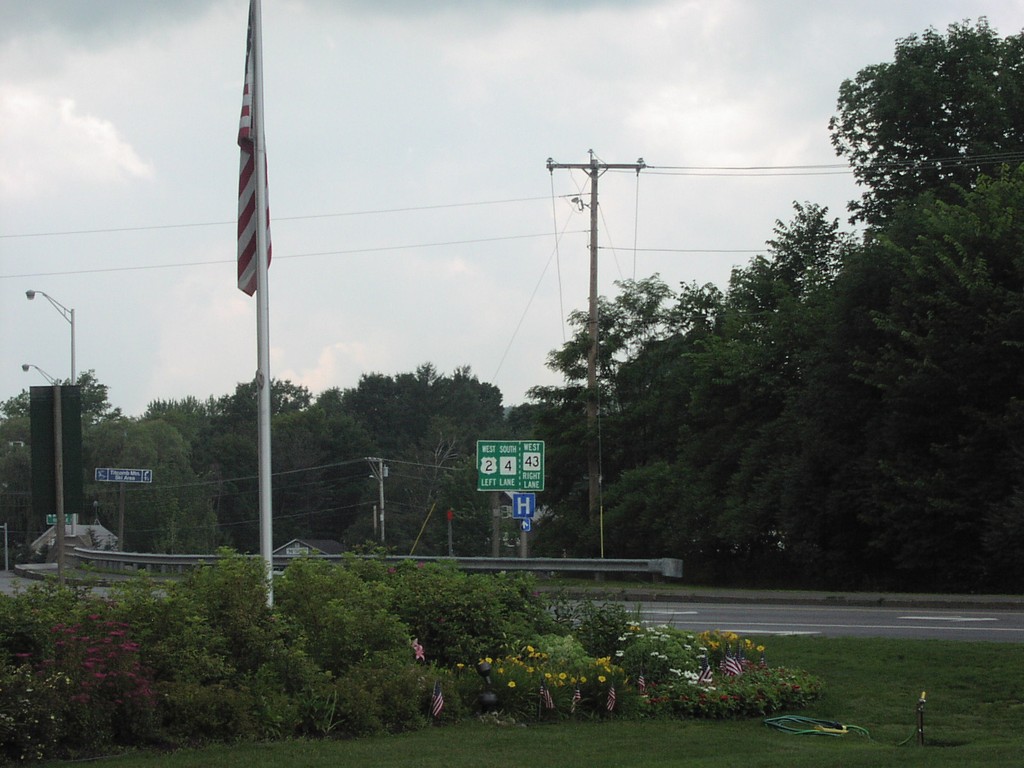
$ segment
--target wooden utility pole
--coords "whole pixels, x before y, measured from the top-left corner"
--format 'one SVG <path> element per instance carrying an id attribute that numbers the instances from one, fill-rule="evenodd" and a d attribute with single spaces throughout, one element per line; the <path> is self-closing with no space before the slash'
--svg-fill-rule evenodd
<path id="1" fill-rule="evenodd" d="M 62 402 L 61 398 L 62 386 L 56 383 L 53 387 L 53 420 L 54 442 L 55 490 L 55 527 L 57 551 L 57 561 L 58 583 L 62 588 L 65 584 L 65 508 L 63 434 Z"/>
<path id="2" fill-rule="evenodd" d="M 589 150 L 590 160 L 585 164 L 573 164 L 557 163 L 549 157 L 547 161 L 547 168 L 551 173 L 555 169 L 572 169 L 583 170 L 590 178 L 590 267 L 588 329 L 589 343 L 588 353 L 586 410 L 587 416 L 588 512 L 590 524 L 600 523 L 600 556 L 604 558 L 603 508 L 600 502 L 601 474 L 598 415 L 599 399 L 597 376 L 597 366 L 599 345 L 598 310 L 598 179 L 607 169 L 633 170 L 638 174 L 646 166 L 642 157 L 632 164 L 611 164 L 598 162 L 593 150 Z"/>

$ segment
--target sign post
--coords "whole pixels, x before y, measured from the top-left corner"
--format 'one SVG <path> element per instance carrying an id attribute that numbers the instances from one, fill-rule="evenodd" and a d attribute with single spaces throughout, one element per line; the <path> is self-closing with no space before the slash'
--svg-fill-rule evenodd
<path id="1" fill-rule="evenodd" d="M 513 504 L 513 518 L 520 520 L 520 556 L 525 558 L 527 554 L 527 534 L 531 529 L 536 507 L 535 492 L 544 491 L 544 442 L 515 440 L 495 441 L 479 440 L 477 444 L 478 491 L 504 492 L 511 495 Z M 493 536 L 495 558 L 499 553 L 498 538 L 500 534 L 500 520 L 496 509 Z"/>
<path id="2" fill-rule="evenodd" d="M 96 468 L 94 478 L 96 482 L 119 482 L 119 514 L 118 537 L 118 551 L 124 551 L 124 522 L 125 500 L 125 483 L 152 483 L 153 469 Z"/>

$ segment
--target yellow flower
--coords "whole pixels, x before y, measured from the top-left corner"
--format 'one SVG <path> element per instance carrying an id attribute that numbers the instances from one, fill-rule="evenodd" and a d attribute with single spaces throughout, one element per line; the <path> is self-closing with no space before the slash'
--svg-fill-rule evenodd
<path id="1" fill-rule="evenodd" d="M 559 679 L 564 681 L 567 677 L 567 674 L 564 672 L 560 672 L 558 678 L 559 676 Z"/>
<path id="2" fill-rule="evenodd" d="M 587 678 L 585 676 L 581 676 L 579 679 L 579 682 L 583 684 L 584 684 L 587 682 Z"/>
<path id="3" fill-rule="evenodd" d="M 765 650 L 765 646 L 763 645 L 758 645 L 756 649 L 758 652 L 762 652 L 762 654 Z"/>
<path id="4" fill-rule="evenodd" d="M 546 672 L 545 671 L 544 676 L 546 679 L 551 679 L 552 675 L 550 672 Z"/>
<path id="5" fill-rule="evenodd" d="M 527 666 L 526 669 L 527 673 L 532 674 L 534 671 L 534 667 L 530 666 Z"/>
<path id="6" fill-rule="evenodd" d="M 509 688 L 514 688 L 516 687 L 516 683 L 513 679 L 513 681 L 509 681 L 508 684 L 507 684 Z"/>
<path id="7" fill-rule="evenodd" d="M 504 669 L 505 668 L 501 667 L 497 669 L 498 674 L 504 674 Z"/>
<path id="8" fill-rule="evenodd" d="M 534 653 L 535 650 L 533 646 L 532 645 L 528 645 L 527 644 L 526 649 L 529 653 Z"/>
<path id="9" fill-rule="evenodd" d="M 464 663 L 460 663 L 462 662 L 456 664 L 457 669 L 462 669 L 465 667 Z"/>
<path id="10" fill-rule="evenodd" d="M 606 682 L 606 678 L 604 675 L 600 675 L 598 676 L 598 680 L 601 684 L 602 683 Z"/>

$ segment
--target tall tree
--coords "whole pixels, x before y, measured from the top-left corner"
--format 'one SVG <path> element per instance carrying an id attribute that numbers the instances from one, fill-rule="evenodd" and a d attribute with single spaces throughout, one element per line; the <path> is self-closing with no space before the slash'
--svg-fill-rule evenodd
<path id="1" fill-rule="evenodd" d="M 878 389 L 883 405 L 870 425 L 874 461 L 877 471 L 874 514 L 868 519 L 873 531 L 871 546 L 884 554 L 911 586 L 999 588 L 1006 578 L 992 564 L 1006 559 L 997 531 L 1006 531 L 1005 541 L 1019 541 L 1020 531 L 1005 514 L 1018 505 L 1019 471 L 1024 450 L 1021 393 L 1024 389 L 1024 194 L 1024 168 L 997 180 L 983 179 L 974 191 L 961 193 L 961 202 L 947 203 L 937 199 L 900 213 L 888 235 L 876 243 L 882 258 L 896 266 L 896 279 L 887 305 L 875 318 L 885 342 L 856 361 L 865 381 Z"/>
<path id="2" fill-rule="evenodd" d="M 995 173 L 1001 164 L 1019 164 L 1024 158 L 1024 33 L 1001 39 L 983 17 L 974 26 L 967 22 L 949 25 L 945 36 L 934 29 L 896 41 L 894 61 L 869 66 L 841 85 L 837 113 L 829 123 L 836 154 L 849 158 L 859 183 L 866 188 L 860 202 L 850 203 L 854 219 L 877 225 L 891 216 L 897 205 L 929 189 L 945 200 L 954 199 L 954 186 L 971 187 L 981 172 Z"/>
<path id="3" fill-rule="evenodd" d="M 432 364 L 423 364 L 414 372 L 393 376 L 376 373 L 362 376 L 357 387 L 342 393 L 342 408 L 371 436 L 370 454 L 388 459 L 386 542 L 400 551 L 408 552 L 418 537 L 417 552 L 441 553 L 446 550 L 444 514 L 450 506 L 458 508 L 463 518 L 462 531 L 467 530 L 465 514 L 488 515 L 474 496 L 453 498 L 452 493 L 463 494 L 466 487 L 452 478 L 475 463 L 475 440 L 506 437 L 501 392 L 493 385 L 481 382 L 468 367 L 458 368 L 450 375 L 440 374 Z M 351 532 L 369 534 L 364 517 Z"/>

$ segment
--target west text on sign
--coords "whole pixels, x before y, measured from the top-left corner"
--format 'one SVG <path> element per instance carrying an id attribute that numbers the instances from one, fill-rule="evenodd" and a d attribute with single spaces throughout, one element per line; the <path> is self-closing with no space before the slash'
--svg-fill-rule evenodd
<path id="1" fill-rule="evenodd" d="M 544 487 L 544 441 L 477 441 L 478 491 L 542 491 Z"/>

